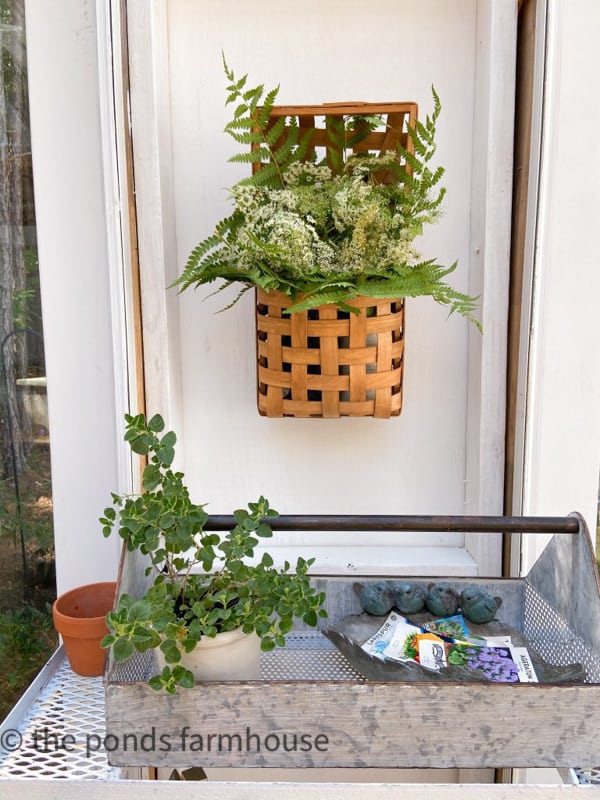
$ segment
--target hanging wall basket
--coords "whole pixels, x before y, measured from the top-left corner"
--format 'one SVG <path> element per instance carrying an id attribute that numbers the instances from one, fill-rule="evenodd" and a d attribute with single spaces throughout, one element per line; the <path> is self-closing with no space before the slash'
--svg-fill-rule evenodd
<path id="1" fill-rule="evenodd" d="M 355 298 L 351 304 L 360 310 L 360 314 L 345 312 L 330 304 L 307 311 L 285 314 L 292 300 L 279 292 L 266 292 L 258 288 L 256 311 L 258 408 L 260 414 L 269 417 L 316 417 L 367 416 L 386 418 L 399 415 L 401 409 L 404 342 L 404 299 L 375 300 L 363 297 Z"/>
<path id="2" fill-rule="evenodd" d="M 360 310 L 359 314 L 345 312 L 333 305 L 325 305 L 305 312 L 284 313 L 292 304 L 290 297 L 275 291 L 266 292 L 258 287 L 256 293 L 257 377 L 258 411 L 266 417 L 318 417 L 365 416 L 385 418 L 399 415 L 401 411 L 404 343 L 404 298 L 380 299 L 358 297 L 348 303 Z M 302 106 L 279 106 L 271 109 L 271 125 L 280 117 L 294 117 L 300 130 L 312 130 L 311 145 L 305 158 L 330 161 L 339 145 L 330 133 L 329 120 L 350 115 L 382 115 L 385 120 L 384 130 L 372 132 L 360 140 L 353 152 L 376 153 L 396 151 L 398 144 L 410 151 L 412 147 L 407 127 L 414 127 L 417 116 L 417 104 L 409 102 L 375 104 L 358 102 Z M 386 182 L 390 176 L 383 170 L 376 175 L 379 181 Z M 253 170 L 261 169 L 262 163 L 254 163 Z M 285 127 L 282 139 L 289 134 Z"/>

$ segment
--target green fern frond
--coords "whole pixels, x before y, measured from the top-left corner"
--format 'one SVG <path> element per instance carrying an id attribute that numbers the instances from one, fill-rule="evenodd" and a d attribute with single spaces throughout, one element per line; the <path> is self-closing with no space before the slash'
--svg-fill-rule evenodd
<path id="1" fill-rule="evenodd" d="M 300 300 L 289 307 L 286 313 L 293 313 L 308 310 L 323 305 L 338 305 L 343 302 L 346 306 L 346 310 L 353 311 L 353 313 L 360 313 L 357 309 L 345 304 L 357 295 L 356 291 L 344 288 L 342 289 L 316 292 L 305 296 Z"/>
<path id="2" fill-rule="evenodd" d="M 260 109 L 258 109 L 258 113 L 256 120 L 257 127 L 261 130 L 265 129 L 270 119 L 271 112 L 275 103 L 279 90 L 279 86 L 278 86 L 268 92 L 263 101 L 263 103 Z"/>
<path id="3" fill-rule="evenodd" d="M 251 107 L 255 107 L 260 101 L 264 93 L 264 87 L 262 84 L 258 86 L 246 91 L 241 95 L 244 101 L 250 105 Z"/>
<path id="4" fill-rule="evenodd" d="M 309 128 L 307 129 L 303 129 L 299 138 L 295 156 L 297 161 L 304 161 L 315 134 L 315 128 Z"/>
<path id="5" fill-rule="evenodd" d="M 227 159 L 231 163 L 239 163 L 252 164 L 267 161 L 270 155 L 270 150 L 263 148 L 257 148 L 259 149 L 250 150 L 246 152 L 236 154 Z"/>
<path id="6" fill-rule="evenodd" d="M 244 115 L 248 110 L 248 106 L 246 103 L 242 103 L 235 109 L 234 114 L 234 120 L 236 120 Z"/>
<path id="7" fill-rule="evenodd" d="M 285 117 L 279 117 L 276 121 L 267 131 L 265 135 L 265 140 L 269 147 L 273 148 L 284 132 L 286 123 Z"/>
<path id="8" fill-rule="evenodd" d="M 280 174 L 277 166 L 272 163 L 267 162 L 262 164 L 261 168 L 251 175 L 239 181 L 237 185 L 242 186 L 246 186 L 251 185 L 263 188 L 281 188 Z"/>
<path id="9" fill-rule="evenodd" d="M 232 308 L 241 298 L 248 290 L 252 288 L 251 286 L 245 284 L 239 291 L 236 297 L 228 304 L 217 312 L 215 313 L 222 313 Z M 218 291 L 225 289 L 232 285 L 233 281 L 227 281 Z M 216 295 L 216 292 L 211 293 Z"/>
<path id="10" fill-rule="evenodd" d="M 381 115 L 351 115 L 348 119 L 346 130 L 347 134 L 346 143 L 346 148 L 354 148 L 368 137 L 369 135 L 383 124 L 383 120 Z"/>
<path id="11" fill-rule="evenodd" d="M 234 137 L 238 131 L 250 131 L 255 135 L 257 142 L 262 140 L 260 132 L 255 130 L 254 121 L 249 117 L 245 117 L 241 116 L 241 117 L 233 119 L 225 126 L 224 131 Z"/>

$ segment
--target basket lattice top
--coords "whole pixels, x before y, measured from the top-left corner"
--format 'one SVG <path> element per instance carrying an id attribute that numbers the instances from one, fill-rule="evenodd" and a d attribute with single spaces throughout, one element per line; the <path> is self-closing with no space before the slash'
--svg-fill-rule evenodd
<path id="1" fill-rule="evenodd" d="M 268 127 L 272 127 L 279 118 L 284 117 L 295 120 L 294 125 L 299 128 L 300 136 L 310 135 L 310 142 L 304 157 L 307 161 L 322 158 L 331 166 L 336 163 L 335 154 L 340 154 L 345 150 L 355 153 L 382 153 L 391 151 L 396 152 L 398 144 L 407 151 L 412 152 L 412 142 L 409 132 L 409 127 L 414 128 L 417 117 L 418 105 L 413 102 L 379 103 L 348 102 L 310 105 L 274 106 L 270 114 L 270 122 Z M 381 116 L 381 126 L 362 137 L 355 144 L 347 147 L 342 146 L 336 136 L 332 134 L 332 124 L 334 120 L 341 120 L 347 117 L 351 118 L 350 132 L 358 132 L 365 123 L 361 118 L 367 116 Z M 287 124 L 284 128 L 276 147 L 282 146 L 290 132 L 291 124 Z M 257 162 L 252 165 L 253 172 L 258 171 L 264 162 Z M 385 171 L 377 178 L 385 182 Z M 259 144 L 253 144 L 251 149 L 258 149 Z"/>

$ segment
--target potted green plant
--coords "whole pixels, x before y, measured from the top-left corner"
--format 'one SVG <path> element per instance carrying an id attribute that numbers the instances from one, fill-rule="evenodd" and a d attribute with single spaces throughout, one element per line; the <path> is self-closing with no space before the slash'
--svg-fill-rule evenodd
<path id="1" fill-rule="evenodd" d="M 149 681 L 150 687 L 174 693 L 177 687 L 192 687 L 197 679 L 247 679 L 255 676 L 260 651 L 285 645 L 285 636 L 292 628 L 294 618 L 301 618 L 308 626 L 316 626 L 319 617 L 325 617 L 324 596 L 311 585 L 308 570 L 314 560 L 298 559 L 293 572 L 288 562 L 279 570 L 267 551 L 254 558 L 259 539 L 273 536 L 268 521 L 278 515 L 264 497 L 233 514 L 236 525 L 224 535 L 204 530 L 208 517 L 203 505 L 193 504 L 182 473 L 170 469 L 175 455 L 176 433 L 164 432 L 165 423 L 159 414 L 148 420 L 141 415 L 126 415 L 126 439 L 133 452 L 149 458 L 142 475 L 143 493 L 133 496 L 112 495 L 113 504 L 105 509 L 101 522 L 106 537 L 116 528 L 130 551 L 138 550 L 148 558 L 147 576 L 154 576 L 145 596 L 136 599 L 124 593 L 106 619 L 109 632 L 101 644 L 110 649 L 116 663 L 129 659 L 136 651 L 142 653 L 152 649 L 158 652 L 158 671 Z M 223 658 L 226 665 L 243 662 L 240 674 L 225 674 L 220 666 L 212 668 L 213 657 L 202 651 L 219 652 L 223 640 L 237 648 Z M 199 671 L 195 673 L 189 655 L 201 651 Z"/>

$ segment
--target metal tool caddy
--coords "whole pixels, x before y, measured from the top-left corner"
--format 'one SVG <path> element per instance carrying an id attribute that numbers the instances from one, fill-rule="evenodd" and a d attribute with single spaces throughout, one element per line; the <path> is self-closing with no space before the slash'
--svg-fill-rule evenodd
<path id="1" fill-rule="evenodd" d="M 545 662 L 552 665 L 582 664 L 585 678 L 575 683 L 544 683 L 438 682 L 425 678 L 418 681 L 375 681 L 365 679 L 319 631 L 298 630 L 289 635 L 287 647 L 263 654 L 261 681 L 206 682 L 173 696 L 153 691 L 147 684 L 152 656 L 138 655 L 123 664 L 108 663 L 105 675 L 107 734 L 115 736 L 108 761 L 115 766 L 224 767 L 571 767 L 597 763 L 600 730 L 600 589 L 594 552 L 584 520 L 577 514 L 561 518 L 354 516 L 282 516 L 271 523 L 275 531 L 364 531 L 366 536 L 388 531 L 433 531 L 553 533 L 551 540 L 525 579 L 447 578 L 455 588 L 474 583 L 504 599 L 497 618 L 520 633 Z M 315 577 L 315 583 L 327 593 L 328 619 L 321 622 L 323 629 L 346 615 L 361 613 L 351 577 Z M 120 574 L 120 591 L 141 597 L 146 587 L 145 566 L 139 553 L 124 552 Z M 182 730 L 204 735 L 202 750 L 194 752 L 181 746 Z M 222 530 L 232 525 L 232 517 L 211 517 L 205 529 Z M 290 745 L 293 733 L 308 735 L 303 747 Z M 154 730 L 155 747 L 138 746 Z M 168 745 L 161 748 L 160 735 Z"/>

